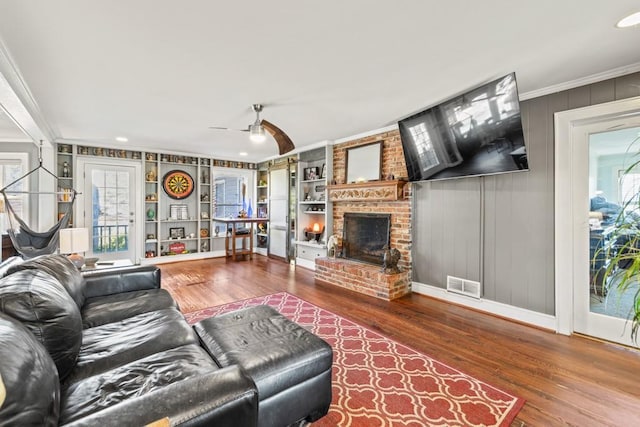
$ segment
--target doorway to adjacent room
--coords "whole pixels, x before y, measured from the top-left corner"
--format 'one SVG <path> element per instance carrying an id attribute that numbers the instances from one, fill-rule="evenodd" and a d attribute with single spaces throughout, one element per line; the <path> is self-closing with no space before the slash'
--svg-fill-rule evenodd
<path id="1" fill-rule="evenodd" d="M 558 331 L 562 333 L 578 333 L 632 346 L 630 317 L 632 308 L 628 303 L 636 296 L 633 287 L 622 293 L 617 291 L 615 273 L 608 283 L 602 280 L 602 272 L 611 260 L 605 249 L 617 243 L 609 237 L 615 235 L 616 219 L 628 199 L 629 193 L 640 189 L 640 174 L 636 182 L 633 174 L 622 174 L 635 159 L 634 155 L 640 147 L 630 145 L 637 137 L 640 130 L 640 97 L 562 112 L 556 114 L 556 191 L 556 316 L 558 320 Z M 624 265 L 616 265 L 613 272 L 623 274 Z M 637 228 L 640 234 L 640 217 Z"/>

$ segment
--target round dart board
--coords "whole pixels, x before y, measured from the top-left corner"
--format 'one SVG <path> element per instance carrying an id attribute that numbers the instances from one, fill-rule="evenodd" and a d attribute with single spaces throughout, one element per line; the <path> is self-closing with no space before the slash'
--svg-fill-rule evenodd
<path id="1" fill-rule="evenodd" d="M 163 186 L 164 190 L 168 196 L 174 199 L 182 199 L 187 197 L 194 191 L 194 182 L 192 177 L 186 172 L 178 170 L 172 170 L 165 174 L 163 178 Z"/>

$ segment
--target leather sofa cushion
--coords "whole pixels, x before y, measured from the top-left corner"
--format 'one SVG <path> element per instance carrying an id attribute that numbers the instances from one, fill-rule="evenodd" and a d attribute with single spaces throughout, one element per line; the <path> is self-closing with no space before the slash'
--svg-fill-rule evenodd
<path id="1" fill-rule="evenodd" d="M 271 307 L 262 305 L 234 311 L 200 321 L 194 327 L 206 347 L 221 367 L 237 364 L 245 370 L 257 385 L 260 402 L 284 390 L 302 383 L 331 369 L 333 358 L 332 349 L 325 341 L 283 316 Z"/>
<path id="2" fill-rule="evenodd" d="M 209 355 L 198 345 L 192 344 L 156 353 L 146 357 L 91 377 L 66 385 L 62 393 L 61 423 L 65 424 L 105 409 L 129 399 L 134 399 L 185 379 L 206 374 L 219 369 Z"/>
<path id="3" fill-rule="evenodd" d="M 21 257 L 17 256 L 13 256 L 6 259 L 0 263 L 0 278 L 5 276 L 5 275 L 9 274 L 9 271 L 16 266 L 23 263 L 24 261 Z"/>
<path id="4" fill-rule="evenodd" d="M 85 281 L 81 274 L 75 265 L 64 255 L 55 254 L 53 255 L 43 255 L 15 265 L 10 268 L 8 272 L 10 274 L 14 272 L 29 269 L 35 269 L 43 271 L 50 274 L 58 280 L 66 290 L 74 301 L 79 309 L 84 305 L 84 291 Z"/>
<path id="5" fill-rule="evenodd" d="M 4 385 L 6 393 L 5 399 L 0 406 L 0 425 L 23 426 L 29 425 L 50 426 L 58 426 L 60 398 L 59 382 L 55 364 L 46 350 L 42 345 L 19 321 L 0 313 L 0 376 Z"/>
<path id="6" fill-rule="evenodd" d="M 170 308 L 177 308 L 177 304 L 166 290 L 162 289 L 148 289 L 145 290 L 126 292 L 91 298 L 87 298 L 81 312 L 84 328 L 88 328 L 105 324 L 120 321 L 144 313 Z"/>
<path id="7" fill-rule="evenodd" d="M 88 270 L 83 273 L 87 283 L 85 290 L 85 295 L 87 298 L 127 292 L 138 290 L 159 288 L 161 281 L 161 271 L 157 266 L 151 265 L 141 266 L 135 265 L 116 269 L 96 270 Z"/>
<path id="8" fill-rule="evenodd" d="M 64 379 L 74 367 L 82 341 L 82 322 L 78 308 L 65 289 L 54 277 L 40 270 L 22 270 L 0 279 L 0 310 L 23 323 L 44 346 L 51 356 L 57 368 L 60 378 Z"/>
<path id="9" fill-rule="evenodd" d="M 143 426 L 159 420 L 169 421 L 169 425 L 187 427 L 204 426 L 227 427 L 258 426 L 258 404 L 257 391 L 253 382 L 237 365 L 212 371 L 169 384 L 141 396 L 123 401 L 65 425 L 77 427 L 82 426 Z"/>
<path id="10" fill-rule="evenodd" d="M 88 328 L 83 331 L 83 342 L 79 354 L 76 366 L 68 381 L 75 382 L 83 378 L 98 374 L 159 352 L 185 345 L 198 343 L 197 335 L 185 320 L 182 314 L 175 309 L 165 309 L 138 315 L 121 321 Z"/>

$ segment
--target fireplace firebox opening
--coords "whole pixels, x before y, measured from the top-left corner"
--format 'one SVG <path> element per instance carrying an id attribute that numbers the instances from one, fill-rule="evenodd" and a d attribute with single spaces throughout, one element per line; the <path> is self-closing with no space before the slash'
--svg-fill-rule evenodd
<path id="1" fill-rule="evenodd" d="M 385 246 L 389 247 L 390 243 L 391 219 L 391 214 L 365 213 L 344 213 L 343 230 L 342 257 L 345 258 L 382 266 Z"/>

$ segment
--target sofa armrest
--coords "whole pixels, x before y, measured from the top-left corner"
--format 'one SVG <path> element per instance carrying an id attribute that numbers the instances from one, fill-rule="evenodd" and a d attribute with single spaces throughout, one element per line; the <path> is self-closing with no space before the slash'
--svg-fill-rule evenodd
<path id="1" fill-rule="evenodd" d="M 161 273 L 159 268 L 153 265 L 148 265 L 144 266 L 133 266 L 102 270 L 91 270 L 83 272 L 83 276 L 86 280 L 86 284 L 84 293 L 86 298 L 140 290 L 160 288 L 161 282 Z"/>
<path id="2" fill-rule="evenodd" d="M 181 381 L 156 390 L 139 397 L 125 401 L 98 412 L 74 421 L 64 426 L 105 426 L 144 425 L 167 417 L 171 425 L 190 426 L 214 426 L 218 427 L 257 426 L 258 412 L 258 402 L 257 389 L 254 383 L 238 366 L 234 365 L 200 376 Z"/>

